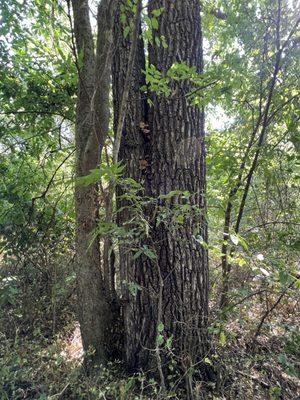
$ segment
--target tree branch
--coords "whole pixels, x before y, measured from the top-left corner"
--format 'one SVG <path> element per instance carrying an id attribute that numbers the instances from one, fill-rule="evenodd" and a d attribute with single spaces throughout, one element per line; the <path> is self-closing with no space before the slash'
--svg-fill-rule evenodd
<path id="1" fill-rule="evenodd" d="M 120 146 L 123 127 L 127 109 L 127 105 L 130 88 L 133 68 L 135 59 L 138 41 L 141 13 L 142 1 L 138 0 L 136 8 L 136 12 L 134 18 L 134 23 L 132 35 L 132 43 L 130 49 L 127 69 L 124 87 L 120 108 L 118 121 L 113 151 L 113 162 L 115 165 L 118 161 L 118 157 Z"/>

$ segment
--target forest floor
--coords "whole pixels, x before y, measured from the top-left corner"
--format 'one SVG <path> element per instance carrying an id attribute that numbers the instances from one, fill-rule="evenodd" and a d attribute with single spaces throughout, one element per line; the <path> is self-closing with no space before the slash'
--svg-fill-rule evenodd
<path id="1" fill-rule="evenodd" d="M 300 336 L 297 322 L 300 316 L 299 305 L 296 298 L 283 301 L 265 323 L 260 334 L 254 343 L 253 338 L 258 322 L 263 314 L 264 304 L 257 298 L 238 307 L 223 326 L 222 335 L 213 333 L 215 351 L 209 360 L 217 371 L 217 381 L 207 384 L 196 382 L 197 394 L 195 399 L 262 400 L 296 400 L 300 399 Z M 77 323 L 72 323 L 52 339 L 47 339 L 37 334 L 33 337 L 16 336 L 13 341 L 8 339 L 2 333 L 0 348 L 1 359 L 0 364 L 0 381 L 3 386 L 1 399 L 17 400 L 26 399 L 52 400 L 56 399 L 77 400 L 83 399 L 124 400 L 151 400 L 158 399 L 159 384 L 152 380 L 148 380 L 142 373 L 129 377 L 122 372 L 121 364 L 113 364 L 90 377 L 83 374 L 81 366 L 83 353 L 79 327 Z M 171 394 L 162 398 L 171 399 L 184 399 L 180 393 Z"/>

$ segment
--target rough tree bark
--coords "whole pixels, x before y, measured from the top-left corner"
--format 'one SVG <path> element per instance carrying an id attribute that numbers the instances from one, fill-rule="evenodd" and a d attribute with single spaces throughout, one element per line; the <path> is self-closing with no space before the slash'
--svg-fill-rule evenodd
<path id="1" fill-rule="evenodd" d="M 102 148 L 108 131 L 109 117 L 109 97 L 111 54 L 111 23 L 109 2 L 104 0 L 100 4 L 98 11 L 98 32 L 97 55 L 95 56 L 93 37 L 90 22 L 88 0 L 72 0 L 77 59 L 79 82 L 76 113 L 76 177 L 82 177 L 88 175 L 90 171 L 99 165 Z M 98 218 L 98 189 L 97 184 L 87 186 L 75 185 L 76 236 L 76 260 L 75 264 L 78 290 L 78 315 L 81 329 L 84 351 L 93 351 L 92 360 L 103 363 L 107 360 L 110 349 L 109 331 L 112 317 L 111 309 L 101 270 L 99 240 L 92 240 L 93 232 L 96 227 Z"/>
<path id="2" fill-rule="evenodd" d="M 143 177 L 143 173 L 140 168 L 140 160 L 144 158 L 146 143 L 142 128 L 147 126 L 147 99 L 140 89 L 145 83 L 145 77 L 142 72 L 145 68 L 144 42 L 141 38 L 138 41 L 134 58 L 134 64 L 131 72 L 129 96 L 123 128 L 118 158 L 125 164 L 124 177 L 129 177 L 141 183 Z M 131 34 L 125 38 L 124 33 L 124 27 L 121 23 L 120 16 L 122 6 L 126 5 L 126 0 L 120 2 L 115 16 L 114 31 L 114 38 L 115 48 L 112 67 L 113 89 L 114 121 L 114 131 L 117 132 L 119 123 L 120 109 L 123 95 L 132 43 Z M 133 261 L 130 249 L 125 245 L 120 246 L 120 277 L 122 292 L 123 313 L 125 334 L 124 353 L 124 357 L 129 368 L 133 367 L 131 340 L 134 340 L 128 317 L 132 310 L 129 301 L 130 294 L 128 288 L 128 283 L 138 281 L 132 274 L 134 264 L 139 264 L 139 261 Z M 131 218 L 130 208 L 125 207 L 129 205 L 126 201 L 120 199 L 123 192 L 119 186 L 117 189 L 117 209 L 123 209 L 118 213 L 117 220 L 119 225 L 126 224 Z M 127 15 L 128 21 L 133 20 L 134 16 L 127 10 Z M 141 32 L 140 25 L 138 30 Z"/>
<path id="3" fill-rule="evenodd" d="M 143 67 L 143 57 L 138 51 L 130 102 L 119 156 L 126 164 L 126 173 L 143 184 L 147 195 L 157 199 L 157 207 L 147 211 L 152 224 L 149 236 L 145 241 L 157 254 L 157 262 L 152 262 L 148 259 L 140 259 L 133 261 L 129 255 L 124 268 L 126 282 L 136 282 L 141 288 L 135 296 L 129 295 L 124 310 L 126 337 L 126 361 L 129 368 L 148 368 L 158 361 L 157 354 L 154 350 L 157 346 L 157 326 L 163 324 L 165 337 L 173 337 L 173 346 L 183 369 L 186 370 L 201 359 L 208 350 L 207 329 L 208 307 L 208 263 L 207 250 L 193 238 L 200 235 L 203 241 L 207 241 L 207 231 L 205 219 L 205 159 L 204 136 L 204 114 L 199 108 L 190 105 L 187 96 L 188 92 L 195 88 L 187 81 L 175 82 L 171 84 L 172 92 L 170 96 L 151 94 L 152 106 L 148 116 L 138 86 L 144 83 L 140 72 Z M 164 11 L 159 19 L 159 28 L 153 34 L 165 37 L 169 47 L 149 46 L 149 61 L 164 75 L 174 63 L 183 62 L 202 73 L 202 39 L 199 0 L 166 1 L 155 0 L 150 2 L 150 11 L 164 7 Z M 174 190 L 191 192 L 190 204 L 193 209 L 183 222 L 174 225 L 174 220 L 167 220 L 156 227 L 157 212 L 174 209 L 183 202 L 182 196 L 173 196 L 171 200 L 164 200 L 160 197 Z M 122 87 L 122 70 L 126 64 L 127 45 L 126 40 L 115 55 L 114 68 L 115 110 L 118 110 L 118 94 Z M 126 220 L 124 213 L 120 218 L 120 222 Z"/>
<path id="4" fill-rule="evenodd" d="M 155 198 L 175 190 L 187 191 L 191 194 L 190 203 L 202 212 L 192 211 L 174 231 L 167 223 L 153 229 L 152 236 L 158 258 L 158 263 L 164 283 L 162 307 L 163 322 L 168 336 L 173 335 L 173 342 L 178 354 L 182 359 L 183 367 L 188 368 L 207 353 L 208 283 L 208 257 L 206 248 L 195 240 L 195 236 L 201 237 L 207 243 L 207 230 L 205 216 L 205 175 L 204 113 L 199 107 L 190 105 L 187 94 L 194 88 L 192 83 L 186 81 L 172 82 L 172 93 L 169 97 L 153 95 L 153 105 L 150 118 L 151 146 L 152 155 L 151 160 L 151 193 Z M 174 63 L 185 63 L 190 67 L 196 67 L 198 74 L 203 72 L 202 38 L 199 0 L 186 0 L 171 2 L 164 0 L 155 0 L 150 3 L 150 10 L 165 7 L 159 21 L 159 29 L 154 35 L 166 37 L 168 47 L 150 45 L 149 54 L 149 63 L 154 65 L 164 75 Z M 167 206 L 173 208 L 183 200 L 174 196 Z"/>

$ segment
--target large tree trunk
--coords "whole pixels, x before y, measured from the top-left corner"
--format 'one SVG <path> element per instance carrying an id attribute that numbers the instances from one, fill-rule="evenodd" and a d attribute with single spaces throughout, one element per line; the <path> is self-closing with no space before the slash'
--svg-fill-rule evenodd
<path id="1" fill-rule="evenodd" d="M 151 183 L 151 195 L 157 198 L 174 190 L 190 192 L 190 212 L 174 227 L 174 217 L 153 229 L 152 238 L 158 258 L 157 263 L 163 279 L 162 317 L 166 335 L 173 336 L 173 343 L 178 356 L 182 358 L 183 367 L 190 367 L 207 353 L 208 284 L 208 257 L 206 248 L 194 239 L 198 236 L 207 243 L 207 230 L 205 216 L 205 175 L 204 116 L 203 112 L 199 107 L 190 105 L 187 95 L 194 87 L 189 81 L 172 82 L 172 94 L 168 97 L 154 95 L 150 119 L 151 145 L 152 154 L 151 163 L 152 176 Z M 185 63 L 190 67 L 196 67 L 197 72 L 201 73 L 203 69 L 202 40 L 199 0 L 184 0 L 172 2 L 160 0 L 150 2 L 150 10 L 165 7 L 159 21 L 159 29 L 153 33 L 159 37 L 165 36 L 168 47 L 151 45 L 149 53 L 149 63 L 154 65 L 164 75 L 174 63 Z M 170 201 L 162 201 L 162 206 L 175 210 L 178 204 L 183 204 L 184 200 L 178 196 L 174 196 Z"/>
<path id="2" fill-rule="evenodd" d="M 87 0 L 73 0 L 74 29 L 77 52 L 79 83 L 76 116 L 76 177 L 83 177 L 99 166 L 101 152 L 108 129 L 109 115 L 110 53 L 110 24 L 106 1 L 102 1 L 99 8 L 97 56 L 95 59 L 93 39 L 89 17 L 89 6 Z M 89 186 L 81 185 L 75 186 L 76 238 L 76 271 L 78 291 L 78 315 L 81 329 L 84 351 L 93 353 L 92 360 L 103 363 L 107 360 L 109 351 L 109 333 L 112 315 L 108 296 L 101 270 L 99 240 L 93 238 L 93 234 L 97 225 L 98 215 L 98 187 L 95 183 Z"/>
<path id="3" fill-rule="evenodd" d="M 143 103 L 137 87 L 142 81 L 139 71 L 144 67 L 137 56 L 135 78 L 120 154 L 127 167 L 127 174 L 144 184 L 146 194 L 156 199 L 158 207 L 147 211 L 152 224 L 149 237 L 144 239 L 144 244 L 153 249 L 157 256 L 157 262 L 141 258 L 134 261 L 128 256 L 125 268 L 127 282 L 137 283 L 141 289 L 135 296 L 128 294 L 128 301 L 124 309 L 126 337 L 126 363 L 131 368 L 147 368 L 161 360 L 161 350 L 157 353 L 157 326 L 161 330 L 163 325 L 165 337 L 173 337 L 173 345 L 182 365 L 185 370 L 201 359 L 207 353 L 208 283 L 208 263 L 207 250 L 198 242 L 207 241 L 207 231 L 205 219 L 205 159 L 204 136 L 204 115 L 201 109 L 189 104 L 187 93 L 195 87 L 187 81 L 173 82 L 171 96 L 151 94 L 153 104 L 146 122 L 143 113 Z M 164 1 L 154 0 L 150 2 L 150 11 L 164 7 L 164 11 L 159 19 L 159 28 L 153 33 L 158 36 L 165 36 L 169 48 L 152 45 L 149 50 L 149 62 L 165 75 L 173 63 L 184 62 L 202 73 L 202 44 L 199 0 Z M 174 190 L 190 192 L 190 212 L 176 224 L 174 216 L 170 216 L 157 226 L 158 214 L 177 210 L 184 201 L 181 195 L 174 196 L 168 201 L 160 197 Z M 122 63 L 126 64 L 126 44 L 120 48 L 115 60 L 115 74 L 119 78 Z M 149 124 L 149 132 L 139 128 L 138 123 L 140 119 Z M 115 77 L 115 94 L 121 89 L 122 83 Z M 126 221 L 126 215 L 122 214 L 119 222 Z M 197 236 L 202 240 L 195 240 Z"/>

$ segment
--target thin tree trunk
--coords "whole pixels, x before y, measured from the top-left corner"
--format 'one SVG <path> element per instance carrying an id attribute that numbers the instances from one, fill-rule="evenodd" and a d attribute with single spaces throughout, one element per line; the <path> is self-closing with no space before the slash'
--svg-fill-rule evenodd
<path id="1" fill-rule="evenodd" d="M 276 54 L 273 73 L 269 83 L 269 88 L 263 111 L 260 111 L 255 127 L 251 135 L 250 140 L 241 164 L 239 174 L 235 186 L 230 192 L 225 215 L 224 231 L 223 238 L 221 262 L 222 262 L 222 291 L 220 301 L 220 308 L 225 309 L 229 303 L 230 280 L 231 264 L 228 260 L 229 256 L 233 258 L 235 248 L 229 244 L 229 235 L 232 224 L 233 199 L 243 184 L 243 176 L 246 169 L 247 160 L 250 152 L 255 142 L 255 139 L 258 133 L 256 149 L 252 158 L 248 172 L 245 178 L 245 184 L 243 188 L 242 197 L 238 207 L 236 221 L 233 227 L 233 231 L 236 235 L 239 233 L 244 212 L 253 177 L 257 169 L 259 158 L 265 142 L 271 117 L 270 112 L 278 76 L 280 70 L 283 52 L 293 34 L 296 30 L 300 22 L 300 17 L 292 28 L 287 38 L 281 46 L 281 24 L 282 0 L 277 0 L 277 6 L 275 46 Z M 263 97 L 261 92 L 261 104 Z"/>
<path id="2" fill-rule="evenodd" d="M 73 0 L 74 29 L 77 53 L 79 81 L 76 115 L 76 177 L 82 177 L 88 175 L 91 170 L 99 166 L 101 151 L 108 131 L 109 115 L 110 34 L 111 27 L 106 8 L 109 2 L 103 1 L 99 7 L 99 29 L 97 51 L 97 55 L 95 59 L 93 39 L 89 16 L 89 6 L 87 0 Z M 112 315 L 101 270 L 99 240 L 93 238 L 93 233 L 97 225 L 98 215 L 98 187 L 95 183 L 89 186 L 75 185 L 76 236 L 76 259 L 75 263 L 78 289 L 78 311 L 84 350 L 93 353 L 91 359 L 103 363 L 107 360 L 109 351 L 109 333 Z"/>
<path id="3" fill-rule="evenodd" d="M 142 182 L 144 173 L 140 168 L 140 160 L 144 158 L 144 154 L 147 140 L 143 132 L 142 128 L 147 126 L 147 100 L 139 88 L 145 85 L 145 78 L 142 72 L 145 68 L 145 64 L 144 45 L 141 37 L 137 43 L 134 56 L 133 68 L 131 70 L 130 83 L 128 95 L 127 108 L 121 134 L 118 156 L 119 161 L 122 161 L 125 165 L 124 177 L 130 177 L 138 182 Z M 128 70 L 129 61 L 132 54 L 132 34 L 124 38 L 124 27 L 120 21 L 121 6 L 126 4 L 125 0 L 120 3 L 115 17 L 114 32 L 114 43 L 116 44 L 113 61 L 113 88 L 114 110 L 114 129 L 117 135 L 118 127 L 120 130 L 120 122 L 121 106 Z M 132 282 L 139 281 L 134 276 L 135 264 L 138 270 L 139 260 L 133 261 L 131 251 L 126 245 L 120 245 L 120 271 L 125 335 L 124 356 L 126 363 L 130 370 L 135 364 L 131 361 L 136 357 L 132 352 L 131 341 L 136 339 L 132 334 L 132 329 L 129 321 L 129 315 L 131 311 L 129 300 L 130 296 L 128 285 Z M 122 209 L 118 213 L 117 220 L 119 225 L 126 224 L 131 218 L 131 213 L 127 202 L 120 199 L 120 195 L 124 194 L 120 187 L 117 187 L 117 209 Z M 127 15 L 127 25 L 135 17 L 128 10 Z M 139 26 L 139 31 L 141 34 L 141 29 Z"/>

